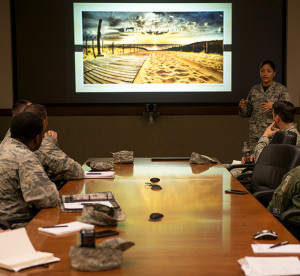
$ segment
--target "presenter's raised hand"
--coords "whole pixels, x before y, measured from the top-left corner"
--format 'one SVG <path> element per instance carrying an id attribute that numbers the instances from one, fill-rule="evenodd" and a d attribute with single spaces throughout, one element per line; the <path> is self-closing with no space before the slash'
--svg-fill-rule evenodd
<path id="1" fill-rule="evenodd" d="M 249 100 L 242 99 L 239 103 L 239 109 L 242 110 L 244 109 L 245 105 L 245 103 Z"/>
<path id="2" fill-rule="evenodd" d="M 272 109 L 272 107 L 274 103 L 274 102 L 267 100 L 261 104 L 261 109 L 265 111 L 264 112 L 268 111 L 268 110 Z"/>

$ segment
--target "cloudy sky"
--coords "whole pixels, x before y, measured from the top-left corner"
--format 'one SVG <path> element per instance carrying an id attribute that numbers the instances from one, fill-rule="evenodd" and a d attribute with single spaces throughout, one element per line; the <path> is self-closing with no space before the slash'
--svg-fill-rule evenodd
<path id="1" fill-rule="evenodd" d="M 188 44 L 196 42 L 223 39 L 223 12 L 98 12 L 94 11 L 90 12 L 82 12 L 83 34 L 83 41 L 96 39 L 99 19 L 102 19 L 101 32 L 101 39 L 104 43 L 127 44 Z"/>

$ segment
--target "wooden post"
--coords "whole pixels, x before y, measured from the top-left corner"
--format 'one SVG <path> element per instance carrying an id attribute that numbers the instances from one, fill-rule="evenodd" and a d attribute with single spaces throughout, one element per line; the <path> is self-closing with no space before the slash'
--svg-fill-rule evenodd
<path id="1" fill-rule="evenodd" d="M 94 48 L 94 38 L 92 41 L 92 49 L 94 57 L 95 59 L 96 56 Z"/>
<path id="2" fill-rule="evenodd" d="M 103 56 L 101 52 L 101 47 L 100 43 L 101 45 L 100 39 L 101 41 L 101 31 L 102 19 L 99 19 L 98 25 L 97 38 L 97 48 L 98 52 L 97 56 Z"/>

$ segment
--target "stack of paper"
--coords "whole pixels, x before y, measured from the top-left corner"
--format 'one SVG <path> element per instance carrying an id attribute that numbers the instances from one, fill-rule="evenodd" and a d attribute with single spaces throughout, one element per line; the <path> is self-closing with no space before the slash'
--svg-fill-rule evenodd
<path id="1" fill-rule="evenodd" d="M 241 266 L 242 270 L 244 271 L 245 275 L 253 276 L 278 275 L 300 275 L 300 260 L 296 257 L 246 257 L 237 261 Z"/>
<path id="2" fill-rule="evenodd" d="M 113 171 L 103 171 L 99 172 L 93 171 L 85 171 L 85 175 L 84 178 L 114 178 L 115 176 L 115 172 Z"/>
<path id="3" fill-rule="evenodd" d="M 30 267 L 40 265 L 53 262 L 60 261 L 60 258 L 54 257 L 52 253 L 42 252 L 36 251 L 30 241 L 27 234 L 25 228 L 21 228 L 16 230 L 8 231 L 4 232 L 0 234 L 0 267 L 3 268 L 14 271 L 18 271 Z"/>
<path id="4" fill-rule="evenodd" d="M 76 221 L 74 222 L 60 224 L 52 226 L 39 227 L 38 229 L 39 231 L 55 235 L 61 235 L 70 233 L 77 232 L 83 229 L 94 229 L 94 225 L 89 224 Z"/>

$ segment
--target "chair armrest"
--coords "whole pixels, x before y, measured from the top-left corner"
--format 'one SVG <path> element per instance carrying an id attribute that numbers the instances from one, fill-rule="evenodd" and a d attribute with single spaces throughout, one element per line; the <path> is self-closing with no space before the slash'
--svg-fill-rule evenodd
<path id="1" fill-rule="evenodd" d="M 11 225 L 17 223 L 29 222 L 33 217 L 31 216 L 26 216 L 22 217 L 13 217 L 6 219 L 6 223 L 7 222 Z"/>
<path id="2" fill-rule="evenodd" d="M 270 189 L 266 190 L 253 193 L 253 196 L 258 199 L 264 196 L 273 196 L 273 194 L 275 190 L 276 189 Z"/>
<path id="3" fill-rule="evenodd" d="M 236 168 L 254 168 L 255 164 L 232 164 L 234 165 L 230 165 L 228 168 L 228 172 L 229 171 Z"/>
<path id="4" fill-rule="evenodd" d="M 253 169 L 254 171 L 254 166 L 252 167 L 245 167 L 247 168 L 243 169 L 242 174 L 245 173 L 249 172 L 248 173 L 248 175 L 250 171 L 252 175 Z"/>
<path id="5" fill-rule="evenodd" d="M 288 221 L 289 218 L 296 216 L 300 216 L 300 209 L 292 209 L 285 211 L 280 217 L 280 219 L 283 223 Z M 299 221 L 299 226 L 300 224 L 300 219 Z"/>
<path id="6" fill-rule="evenodd" d="M 273 194 L 275 190 L 276 189 L 268 189 L 270 190 L 266 190 L 253 193 L 253 196 L 263 205 L 267 208 L 271 200 L 272 200 Z"/>

